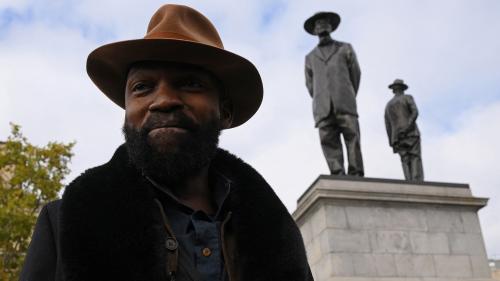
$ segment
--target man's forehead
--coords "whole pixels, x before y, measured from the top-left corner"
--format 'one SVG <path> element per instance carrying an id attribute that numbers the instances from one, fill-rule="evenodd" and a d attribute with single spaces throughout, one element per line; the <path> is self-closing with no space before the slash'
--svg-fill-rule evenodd
<path id="1" fill-rule="evenodd" d="M 203 79 L 210 80 L 215 86 L 218 90 L 221 98 L 225 98 L 225 91 L 224 85 L 218 77 L 210 71 L 200 66 L 186 63 L 173 62 L 167 61 L 141 61 L 132 64 L 129 68 L 127 76 L 127 82 L 133 80 L 135 76 L 144 74 L 147 75 L 168 71 L 170 73 L 167 75 L 174 74 L 182 75 L 186 74 L 191 75 L 195 75 Z"/>

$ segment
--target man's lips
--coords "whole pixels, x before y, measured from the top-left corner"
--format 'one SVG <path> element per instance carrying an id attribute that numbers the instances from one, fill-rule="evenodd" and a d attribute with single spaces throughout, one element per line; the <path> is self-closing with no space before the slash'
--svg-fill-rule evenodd
<path id="1" fill-rule="evenodd" d="M 163 126 L 154 128 L 150 130 L 148 134 L 150 135 L 166 133 L 184 133 L 188 131 L 188 129 L 184 127 L 172 125 L 173 126 Z"/>
<path id="2" fill-rule="evenodd" d="M 180 113 L 174 113 L 176 114 L 167 115 L 155 114 L 151 115 L 144 126 L 144 129 L 150 137 L 159 137 L 171 135 L 184 134 L 196 130 L 196 125 L 191 119 L 184 115 Z"/>
<path id="3" fill-rule="evenodd" d="M 150 132 L 154 130 L 163 129 L 175 129 L 190 130 L 193 128 L 187 124 L 185 123 L 187 122 L 179 122 L 171 121 L 169 122 L 157 122 L 157 123 L 152 125 L 149 130 Z"/>

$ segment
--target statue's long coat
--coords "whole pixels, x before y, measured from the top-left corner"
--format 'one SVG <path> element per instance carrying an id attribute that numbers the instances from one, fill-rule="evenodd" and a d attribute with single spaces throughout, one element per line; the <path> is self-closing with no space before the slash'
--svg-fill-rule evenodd
<path id="1" fill-rule="evenodd" d="M 310 94 L 313 99 L 313 113 L 316 126 L 323 120 L 333 114 L 337 113 L 358 116 L 356 102 L 356 97 L 359 86 L 361 73 L 355 53 L 352 47 L 349 43 L 340 42 L 334 40 L 330 47 L 323 47 L 323 53 L 317 45 L 305 58 L 305 67 L 306 85 Z"/>
<path id="2" fill-rule="evenodd" d="M 166 235 L 160 213 L 154 202 L 154 194 L 149 184 L 129 163 L 126 148 L 122 145 L 108 163 L 87 171 L 72 182 L 66 189 L 62 199 L 44 207 L 38 220 L 22 273 L 21 281 L 42 280 L 108 280 L 163 281 L 167 280 L 165 267 L 167 262 L 165 245 Z M 219 150 L 212 164 L 232 181 L 228 204 L 232 215 L 225 229 L 230 256 L 225 258 L 234 281 L 294 280 L 299 281 L 312 280 L 300 232 L 287 210 L 267 183 L 252 167 L 225 151 Z"/>
<path id="3" fill-rule="evenodd" d="M 390 146 L 393 147 L 394 152 L 396 153 L 401 149 L 400 144 L 406 142 L 404 141 L 414 144 L 420 139 L 420 133 L 416 121 L 418 114 L 418 110 L 415 101 L 411 95 L 403 94 L 401 95 L 395 95 L 387 104 L 385 110 L 384 118 Z M 407 147 L 402 149 L 407 150 L 410 148 Z"/>

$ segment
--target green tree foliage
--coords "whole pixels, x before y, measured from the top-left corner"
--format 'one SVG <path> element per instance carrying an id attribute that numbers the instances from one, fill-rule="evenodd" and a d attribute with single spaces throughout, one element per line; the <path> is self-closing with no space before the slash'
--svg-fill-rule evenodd
<path id="1" fill-rule="evenodd" d="M 4 142 L 0 143 L 0 280 L 18 280 L 25 254 L 29 244 L 33 228 L 42 206 L 58 197 L 59 192 L 63 186 L 62 181 L 70 171 L 68 165 L 73 155 L 72 150 L 74 143 L 67 144 L 55 142 L 50 142 L 45 146 L 41 147 L 30 144 L 22 134 L 18 125 L 11 124 L 11 134 Z"/>

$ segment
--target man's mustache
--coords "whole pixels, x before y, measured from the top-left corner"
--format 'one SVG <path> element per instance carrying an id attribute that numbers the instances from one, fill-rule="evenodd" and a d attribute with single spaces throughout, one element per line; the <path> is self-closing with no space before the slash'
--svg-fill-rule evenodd
<path id="1" fill-rule="evenodd" d="M 141 131 L 146 134 L 150 132 L 151 130 L 159 128 L 172 127 L 182 128 L 190 131 L 194 131 L 198 129 L 199 125 L 193 120 L 184 113 L 180 111 L 169 113 L 154 113 L 150 115 L 142 127 Z"/>

